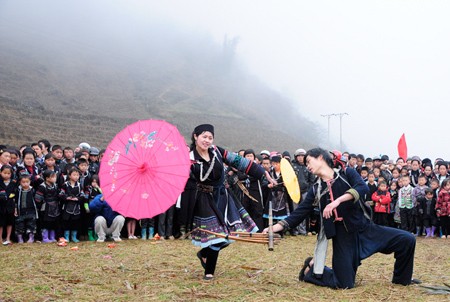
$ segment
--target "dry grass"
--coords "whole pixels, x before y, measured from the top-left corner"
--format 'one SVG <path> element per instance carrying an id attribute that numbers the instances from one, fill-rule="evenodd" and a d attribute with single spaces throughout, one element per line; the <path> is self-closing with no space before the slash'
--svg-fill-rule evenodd
<path id="1" fill-rule="evenodd" d="M 120 242 L 115 248 L 109 248 L 107 243 L 84 242 L 77 244 L 79 250 L 70 250 L 76 244 L 70 243 L 68 247 L 59 247 L 53 244 L 15 245 L 1 248 L 0 301 L 171 301 L 323 301 L 444 301 L 448 296 L 427 294 L 420 286 L 398 286 L 390 283 L 394 259 L 392 255 L 376 255 L 364 261 L 357 274 L 357 287 L 351 290 L 331 290 L 296 281 L 302 260 L 313 251 L 315 237 L 291 237 L 284 240 L 270 253 L 264 245 L 241 243 L 235 243 L 221 252 L 216 273 L 216 280 L 208 283 L 201 280 L 203 272 L 195 255 L 197 249 L 187 240 L 155 242 L 137 240 Z M 450 240 L 419 238 L 416 251 L 415 276 L 430 285 L 440 285 L 444 282 L 450 283 L 450 261 L 449 254 Z"/>

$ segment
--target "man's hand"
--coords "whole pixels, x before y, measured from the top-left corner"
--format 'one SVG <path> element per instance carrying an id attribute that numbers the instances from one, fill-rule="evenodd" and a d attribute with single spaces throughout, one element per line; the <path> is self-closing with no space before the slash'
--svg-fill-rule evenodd
<path id="1" fill-rule="evenodd" d="M 332 202 L 326 206 L 323 212 L 323 217 L 326 219 L 331 218 L 333 214 L 333 210 L 337 208 L 339 206 L 340 202 L 337 198 L 336 200 Z"/>

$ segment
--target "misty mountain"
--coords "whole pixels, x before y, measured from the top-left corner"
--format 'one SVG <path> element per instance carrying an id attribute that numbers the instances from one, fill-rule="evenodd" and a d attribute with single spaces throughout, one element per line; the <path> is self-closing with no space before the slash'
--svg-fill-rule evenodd
<path id="1" fill-rule="evenodd" d="M 85 10 L 77 6 L 58 6 L 53 10 L 35 5 L 34 10 L 20 10 L 17 5 L 12 7 L 1 3 L 0 11 L 0 107 L 4 117 L 0 125 L 0 142 L 15 145 L 32 142 L 47 137 L 51 142 L 74 146 L 84 141 L 100 147 L 105 147 L 115 134 L 128 124 L 140 119 L 163 119 L 175 124 L 189 142 L 192 128 L 201 123 L 213 123 L 216 128 L 216 144 L 233 149 L 248 148 L 292 151 L 300 147 L 306 148 L 320 143 L 320 130 L 296 110 L 291 101 L 270 88 L 247 70 L 236 54 L 238 39 L 225 37 L 222 44 L 217 43 L 209 36 L 199 31 L 182 28 L 165 20 L 131 16 L 126 11 L 118 10 L 101 14 L 95 10 Z"/>

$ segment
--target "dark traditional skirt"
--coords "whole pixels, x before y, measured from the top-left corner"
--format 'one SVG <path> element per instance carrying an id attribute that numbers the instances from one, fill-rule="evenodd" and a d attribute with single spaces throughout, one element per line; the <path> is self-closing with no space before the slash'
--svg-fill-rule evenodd
<path id="1" fill-rule="evenodd" d="M 258 229 L 250 216 L 240 203 L 234 200 L 229 192 L 221 187 L 220 192 L 208 192 L 199 187 L 196 197 L 196 203 L 194 208 L 193 229 L 198 228 L 210 231 L 224 235 L 228 235 L 232 232 L 256 232 Z M 216 237 L 215 235 L 197 230 L 192 233 L 192 241 L 194 245 L 204 248 L 213 245 L 217 247 L 224 247 L 230 243 L 229 239 Z M 217 203 L 214 198 L 214 193 L 217 194 Z"/>
<path id="2" fill-rule="evenodd" d="M 290 213 L 287 198 L 287 193 L 282 190 L 276 190 L 278 191 L 273 191 L 269 193 L 269 198 L 265 206 L 264 211 L 263 217 L 265 218 L 269 218 L 269 212 L 268 214 L 269 206 L 269 202 L 271 199 L 272 203 L 272 218 L 276 220 L 282 220 L 288 217 Z"/>

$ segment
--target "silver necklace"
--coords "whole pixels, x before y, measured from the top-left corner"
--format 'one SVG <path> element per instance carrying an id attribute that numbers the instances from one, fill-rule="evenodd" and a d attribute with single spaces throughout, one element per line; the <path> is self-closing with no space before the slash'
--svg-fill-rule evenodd
<path id="1" fill-rule="evenodd" d="M 206 172 L 204 176 L 202 176 L 203 174 L 203 162 L 199 161 L 200 167 L 200 181 L 203 182 L 208 178 L 212 171 L 214 166 L 215 162 L 216 155 L 214 151 L 213 153 L 213 157 L 210 166 Z"/>

